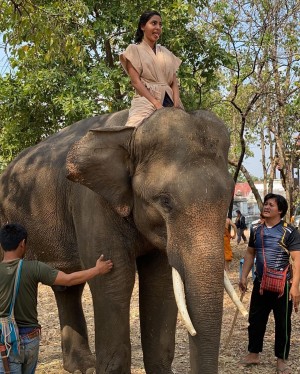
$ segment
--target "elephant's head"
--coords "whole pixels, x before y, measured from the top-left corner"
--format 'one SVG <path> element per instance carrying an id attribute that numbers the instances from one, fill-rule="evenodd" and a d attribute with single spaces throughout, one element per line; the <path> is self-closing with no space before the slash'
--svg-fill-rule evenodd
<path id="1" fill-rule="evenodd" d="M 220 120 L 211 113 L 203 111 L 189 113 L 176 109 L 170 108 L 157 111 L 138 128 L 123 127 L 92 130 L 72 147 L 67 160 L 68 178 L 86 186 L 106 199 L 117 213 L 122 216 L 132 215 L 137 228 L 156 248 L 166 251 L 170 264 L 180 275 L 183 280 L 188 311 L 197 335 L 190 338 L 192 373 L 209 372 L 207 368 L 213 362 L 217 365 L 223 303 L 223 273 L 224 265 L 223 236 L 226 214 L 233 190 L 233 182 L 228 172 L 227 163 L 227 156 L 229 145 L 229 136 L 226 128 Z"/>

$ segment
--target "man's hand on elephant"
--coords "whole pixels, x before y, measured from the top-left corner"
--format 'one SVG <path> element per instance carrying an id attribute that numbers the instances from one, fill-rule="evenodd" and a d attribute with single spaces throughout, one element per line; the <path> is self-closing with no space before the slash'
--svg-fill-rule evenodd
<path id="1" fill-rule="evenodd" d="M 111 260 L 104 260 L 104 255 L 102 254 L 99 258 L 96 263 L 96 266 L 99 272 L 99 275 L 102 275 L 107 273 L 112 270 L 113 264 Z"/>
<path id="2" fill-rule="evenodd" d="M 113 265 L 112 260 L 104 260 L 104 255 L 101 255 L 97 261 L 95 266 L 91 268 L 67 274 L 62 271 L 59 271 L 53 285 L 73 286 L 79 284 L 84 283 L 98 275 L 102 275 L 108 273 L 112 269 Z"/>

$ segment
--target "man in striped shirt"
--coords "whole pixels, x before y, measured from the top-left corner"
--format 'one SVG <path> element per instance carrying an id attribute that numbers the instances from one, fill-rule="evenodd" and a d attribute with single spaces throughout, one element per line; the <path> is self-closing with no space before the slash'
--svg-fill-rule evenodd
<path id="1" fill-rule="evenodd" d="M 249 244 L 244 259 L 243 269 L 239 285 L 241 292 L 247 291 L 247 278 L 256 257 L 256 277 L 254 281 L 250 305 L 248 335 L 249 341 L 248 348 L 249 354 L 240 362 L 245 365 L 259 364 L 259 354 L 263 348 L 263 341 L 269 314 L 273 310 L 275 322 L 275 355 L 277 358 L 277 373 L 286 374 L 292 373 L 286 362 L 288 358 L 290 346 L 291 324 L 291 315 L 293 307 L 297 313 L 300 300 L 300 293 L 299 289 L 300 277 L 300 232 L 292 226 L 285 223 L 282 219 L 285 215 L 288 207 L 287 201 L 283 196 L 274 194 L 267 194 L 264 199 L 264 205 L 263 210 L 264 222 L 253 229 L 250 234 Z M 285 269 L 289 264 L 290 257 L 293 261 L 293 278 L 289 269 L 284 293 L 281 297 L 277 292 L 266 291 L 260 292 L 260 289 L 264 266 L 264 258 L 268 268 L 279 270 Z"/>

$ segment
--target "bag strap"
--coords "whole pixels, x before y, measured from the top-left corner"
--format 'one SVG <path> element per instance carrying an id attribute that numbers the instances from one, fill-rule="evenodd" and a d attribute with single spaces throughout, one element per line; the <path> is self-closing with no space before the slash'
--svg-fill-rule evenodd
<path id="1" fill-rule="evenodd" d="M 16 298 L 19 288 L 21 271 L 23 263 L 23 259 L 21 259 L 18 264 L 18 265 L 15 278 L 14 285 L 12 300 L 10 305 L 9 316 L 13 315 L 15 302 Z"/>
<path id="2" fill-rule="evenodd" d="M 264 247 L 264 234 L 263 223 L 261 226 L 260 235 L 261 233 L 261 238 L 262 250 L 264 262 L 264 266 L 266 266 L 266 261 Z"/>

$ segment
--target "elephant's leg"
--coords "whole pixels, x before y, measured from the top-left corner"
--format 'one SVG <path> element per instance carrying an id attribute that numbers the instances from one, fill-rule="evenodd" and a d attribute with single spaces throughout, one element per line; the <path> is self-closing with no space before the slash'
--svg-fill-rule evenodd
<path id="1" fill-rule="evenodd" d="M 140 320 L 141 328 L 141 336 L 145 368 L 147 374 L 168 374 L 172 373 L 171 367 L 174 356 L 175 344 L 175 335 L 177 315 L 177 308 L 173 291 L 171 269 L 165 255 L 161 253 L 145 256 L 138 258 L 137 263 L 139 275 Z"/>
<path id="2" fill-rule="evenodd" d="M 101 277 L 97 277 L 89 281 L 93 299 L 95 323 L 96 371 L 97 374 L 131 374 L 131 355 L 130 332 L 129 314 L 130 310 L 130 299 L 132 294 L 135 278 L 135 263 L 129 263 L 128 258 L 118 259 L 116 255 L 112 257 L 114 265 L 112 272 Z"/>
<path id="3" fill-rule="evenodd" d="M 81 300 L 84 284 L 70 287 L 61 287 L 53 286 L 59 313 L 63 358 L 63 365 L 65 370 L 72 372 L 79 369 L 82 373 L 86 373 L 86 370 L 95 366 L 95 359 L 90 350 L 88 342 L 88 337 L 86 323 L 82 307 Z"/>

